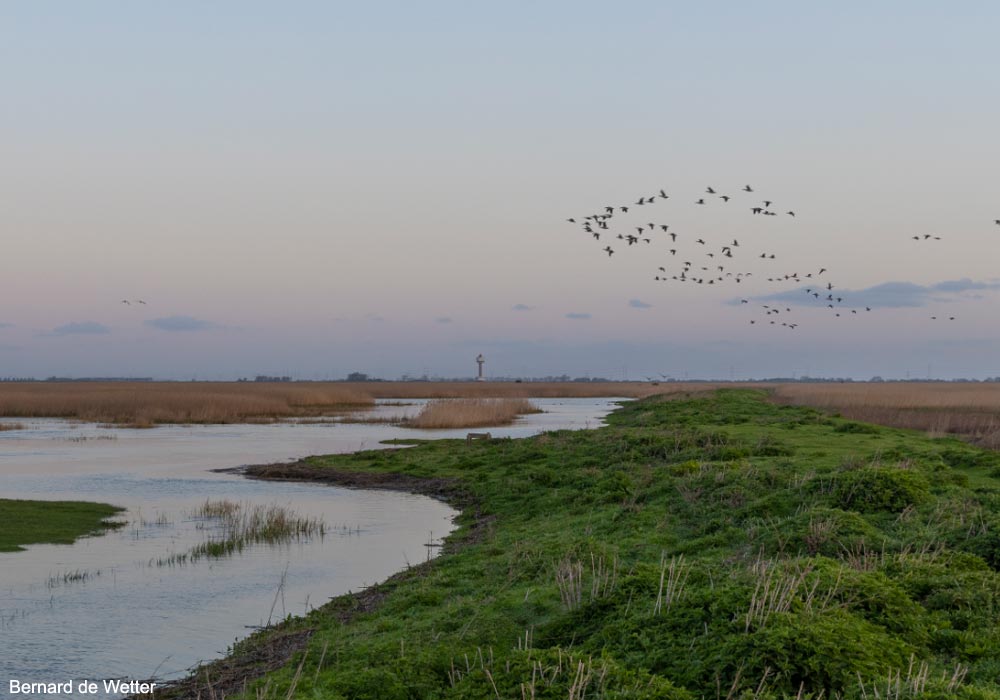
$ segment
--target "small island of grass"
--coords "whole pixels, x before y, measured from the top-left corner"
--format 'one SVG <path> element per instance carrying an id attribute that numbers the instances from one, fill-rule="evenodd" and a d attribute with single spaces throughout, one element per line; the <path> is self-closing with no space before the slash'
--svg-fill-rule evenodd
<path id="1" fill-rule="evenodd" d="M 106 504 L 89 502 L 16 500 L 0 498 L 0 552 L 22 551 L 24 545 L 45 543 L 58 544 L 70 544 L 80 537 L 96 533 L 117 525 L 106 520 L 125 509 Z"/>

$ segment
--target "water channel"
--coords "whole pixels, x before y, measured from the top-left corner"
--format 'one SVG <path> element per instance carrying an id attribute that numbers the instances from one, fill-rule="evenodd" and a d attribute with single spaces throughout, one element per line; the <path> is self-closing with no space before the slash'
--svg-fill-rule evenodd
<path id="1" fill-rule="evenodd" d="M 453 529 L 454 510 L 440 501 L 414 494 L 340 488 L 314 484 L 265 482 L 211 470 L 382 447 L 386 439 L 464 437 L 466 430 L 414 430 L 386 424 L 305 422 L 258 425 L 163 426 L 148 430 L 117 429 L 53 419 L 18 419 L 25 429 L 0 432 L 0 496 L 7 498 L 102 501 L 124 507 L 125 527 L 69 545 L 34 545 L 21 552 L 0 553 L 0 683 L 5 697 L 8 679 L 36 682 L 115 678 L 168 679 L 182 676 L 197 663 L 223 655 L 232 643 L 260 626 L 318 607 L 332 597 L 381 581 L 399 570 L 436 554 L 442 538 Z M 206 500 L 285 506 L 306 517 L 322 518 L 325 534 L 280 545 L 257 545 L 232 556 L 181 564 L 165 562 L 214 536 L 212 520 L 193 514 Z M 545 412 L 524 417 L 509 427 L 485 428 L 495 436 L 525 437 L 549 430 L 597 427 L 618 399 L 534 399 Z M 375 415 L 405 415 L 418 411 L 421 401 L 407 401 L 407 405 L 379 405 Z"/>

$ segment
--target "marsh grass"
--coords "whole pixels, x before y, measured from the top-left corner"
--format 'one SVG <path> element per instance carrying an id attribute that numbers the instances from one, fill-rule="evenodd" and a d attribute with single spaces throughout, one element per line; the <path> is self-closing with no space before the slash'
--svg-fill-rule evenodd
<path id="1" fill-rule="evenodd" d="M 999 700 L 1000 692 L 1000 476 L 989 473 L 998 456 L 962 442 L 844 421 L 809 408 L 773 405 L 761 391 L 725 391 L 678 400 L 627 402 L 596 430 L 550 432 L 522 440 L 483 441 L 470 448 L 455 440 L 427 440 L 402 450 L 377 450 L 309 459 L 317 480 L 346 484 L 385 483 L 447 497 L 464 510 L 441 556 L 365 591 L 339 597 L 283 630 L 312 634 L 282 668 L 249 685 L 247 696 L 268 687 L 267 697 L 448 698 L 459 700 L 628 697 L 634 700 L 790 700 L 893 698 Z M 250 675 L 271 650 L 264 636 L 239 646 Z M 234 668 L 229 658 L 218 669 Z"/>
<path id="2" fill-rule="evenodd" d="M 660 568 L 659 588 L 653 610 L 653 614 L 658 615 L 665 609 L 669 610 L 672 604 L 683 596 L 685 586 L 690 569 L 685 563 L 683 555 L 671 557 L 668 562 L 665 553 L 661 555 Z"/>
<path id="3" fill-rule="evenodd" d="M 124 510 L 115 506 L 99 503 L 71 501 L 45 501 L 0 499 L 0 552 L 20 551 L 23 545 L 40 543 L 59 544 L 71 544 L 78 538 L 125 526 L 125 521 L 109 520 Z"/>
<path id="4" fill-rule="evenodd" d="M 435 400 L 427 403 L 416 416 L 405 420 L 400 424 L 410 428 L 429 429 L 463 428 L 506 425 L 512 423 L 518 416 L 543 412 L 526 398 L 470 398 L 462 399 Z"/>
<path id="5" fill-rule="evenodd" d="M 204 558 L 215 559 L 239 553 L 252 546 L 263 545 L 274 546 L 324 536 L 328 530 L 322 519 L 300 516 L 292 509 L 276 504 L 256 504 L 225 500 L 213 500 L 209 499 L 189 513 L 190 517 L 201 520 L 199 528 L 213 531 L 209 539 L 183 553 L 173 553 L 166 557 L 151 560 L 150 564 L 157 566 L 174 566 L 192 563 Z M 338 534 L 348 534 L 356 532 L 345 527 L 337 530 Z"/>
<path id="6" fill-rule="evenodd" d="M 948 383 L 919 382 L 913 383 L 791 384 L 776 386 L 772 392 L 773 399 L 780 404 L 809 406 L 835 412 L 852 420 L 924 431 L 931 437 L 955 435 L 971 438 L 984 447 L 1000 450 L 1000 383 Z"/>
<path id="7" fill-rule="evenodd" d="M 61 574 L 50 575 L 46 582 L 46 588 L 53 589 L 62 586 L 77 583 L 83 583 L 101 576 L 101 570 L 85 570 L 77 569 L 72 571 L 67 571 Z"/>
<path id="8" fill-rule="evenodd" d="M 112 434 L 108 435 L 84 436 L 73 436 L 62 438 L 60 438 L 61 441 L 77 443 L 108 441 L 117 441 L 119 436 Z"/>
<path id="9" fill-rule="evenodd" d="M 319 418 L 328 420 L 340 418 L 353 423 L 350 413 L 373 407 L 376 399 L 480 399 L 579 398 L 609 397 L 640 398 L 654 394 L 678 397 L 707 392 L 720 385 L 710 383 L 588 382 L 282 382 L 31 382 L 27 383 L 0 383 L 0 417 L 20 418 L 39 417 L 62 418 L 102 424 L 108 427 L 151 428 L 161 424 L 265 423 L 291 419 Z"/>
<path id="10" fill-rule="evenodd" d="M 163 422 L 184 424 L 270 422 L 291 417 L 315 417 L 343 411 L 347 409 L 374 405 L 374 399 L 369 394 L 344 385 L 329 383 L 191 383 L 169 382 L 159 383 L 93 382 L 49 383 L 0 383 L 0 417 L 55 417 L 135 428 L 152 427 Z"/>
<path id="11" fill-rule="evenodd" d="M 0 422 L 0 432 L 22 430 L 26 428 L 25 424 L 18 422 Z"/>

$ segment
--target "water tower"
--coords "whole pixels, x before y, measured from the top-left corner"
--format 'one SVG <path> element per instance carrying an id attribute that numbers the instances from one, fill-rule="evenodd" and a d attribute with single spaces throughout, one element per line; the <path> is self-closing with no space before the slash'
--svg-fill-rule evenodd
<path id="1" fill-rule="evenodd" d="M 483 370 L 485 359 L 483 355 L 479 354 L 476 359 L 478 366 L 478 372 L 477 381 L 485 381 Z"/>

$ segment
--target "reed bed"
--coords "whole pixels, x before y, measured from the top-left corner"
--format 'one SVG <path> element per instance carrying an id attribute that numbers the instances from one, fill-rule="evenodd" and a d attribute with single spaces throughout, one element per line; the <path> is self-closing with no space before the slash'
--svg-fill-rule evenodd
<path id="1" fill-rule="evenodd" d="M 9 431 L 23 430 L 26 426 L 22 423 L 18 422 L 10 422 L 8 423 L 0 422 L 0 432 Z"/>
<path id="2" fill-rule="evenodd" d="M 972 439 L 981 446 L 1000 450 L 1000 383 L 967 384 L 918 382 L 914 383 L 790 384 L 777 386 L 772 393 L 773 399 L 782 404 L 805 405 L 836 412 L 850 419 L 908 429 L 922 430 L 933 436 L 952 434 Z"/>
<path id="3" fill-rule="evenodd" d="M 197 518 L 215 519 L 220 520 L 224 539 L 244 540 L 253 543 L 272 543 L 289 541 L 324 534 L 325 526 L 321 519 L 300 516 L 292 509 L 276 504 L 254 504 L 223 500 L 214 501 L 208 500 L 191 514 Z"/>
<path id="4" fill-rule="evenodd" d="M 466 398 L 435 400 L 427 403 L 417 415 L 401 423 L 407 427 L 425 429 L 463 428 L 504 425 L 512 423 L 518 416 L 542 412 L 526 398 Z"/>
<path id="5" fill-rule="evenodd" d="M 158 424 L 264 423 L 292 419 L 339 417 L 374 406 L 376 399 L 500 399 L 616 397 L 639 398 L 655 394 L 679 396 L 719 388 L 720 383 L 586 382 L 298 382 L 280 383 L 229 382 L 38 382 L 34 383 L 0 383 L 0 417 L 19 418 L 61 418 L 99 423 L 111 427 L 151 428 Z M 493 424 L 489 421 L 468 426 Z"/>
<path id="6" fill-rule="evenodd" d="M 372 396 L 355 388 L 335 383 L 179 383 L 85 382 L 49 383 L 0 383 L 0 417 L 54 417 L 131 427 L 150 427 L 162 423 L 232 423 L 269 422 L 292 417 L 311 417 L 328 415 L 375 404 Z"/>
<path id="7" fill-rule="evenodd" d="M 207 501 L 190 513 L 192 517 L 218 522 L 219 534 L 196 546 L 186 553 L 175 553 L 165 558 L 150 562 L 158 566 L 172 566 L 195 562 L 203 558 L 219 558 L 242 552 L 248 547 L 261 544 L 277 545 L 325 535 L 326 527 L 322 519 L 299 516 L 294 510 L 276 504 L 262 505 L 225 500 Z"/>

